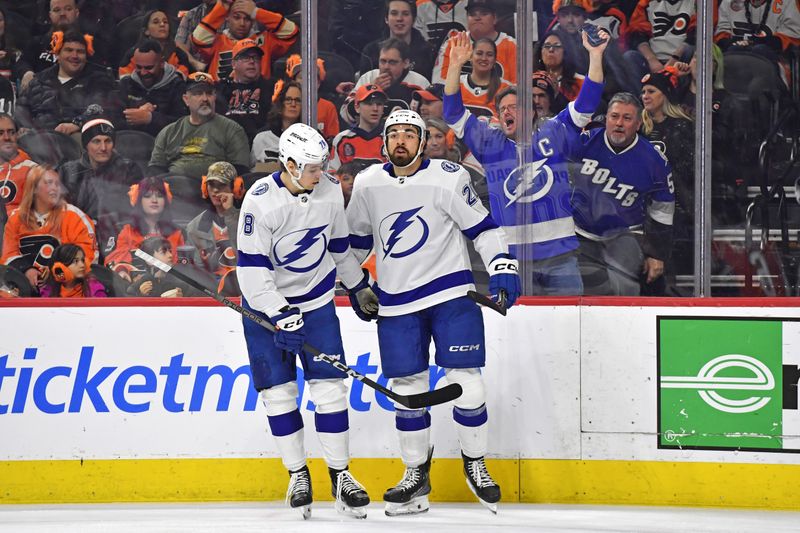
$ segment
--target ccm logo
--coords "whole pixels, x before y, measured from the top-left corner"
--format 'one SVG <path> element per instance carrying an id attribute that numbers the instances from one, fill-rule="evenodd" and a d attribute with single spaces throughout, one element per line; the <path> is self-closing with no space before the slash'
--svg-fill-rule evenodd
<path id="1" fill-rule="evenodd" d="M 470 345 L 450 346 L 449 349 L 450 352 L 464 352 L 475 351 L 480 349 L 480 344 Z"/>
<path id="2" fill-rule="evenodd" d="M 504 264 L 498 264 L 494 266 L 493 271 L 495 273 L 507 271 L 512 272 L 518 272 L 518 266 L 512 263 L 506 263 Z"/>
<path id="3" fill-rule="evenodd" d="M 334 361 L 340 361 L 341 359 L 341 354 L 337 354 L 329 355 L 326 354 L 328 358 L 329 358 Z M 324 357 L 316 356 L 312 359 L 316 362 L 322 362 L 327 360 Z"/>

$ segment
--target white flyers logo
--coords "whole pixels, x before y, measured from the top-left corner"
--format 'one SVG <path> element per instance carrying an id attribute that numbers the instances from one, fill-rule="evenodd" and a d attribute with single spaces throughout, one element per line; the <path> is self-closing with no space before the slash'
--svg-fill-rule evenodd
<path id="1" fill-rule="evenodd" d="M 696 377 L 688 376 L 662 376 L 660 382 L 662 388 L 697 389 L 700 396 L 708 405 L 720 411 L 731 413 L 747 413 L 757 411 L 766 405 L 771 399 L 770 397 L 754 396 L 739 400 L 727 398 L 716 391 L 725 390 L 748 391 L 772 391 L 775 387 L 775 379 L 769 368 L 762 362 L 750 356 L 735 354 L 717 356 L 701 368 Z M 731 368 L 739 368 L 751 373 L 753 377 L 718 377 L 718 373 Z"/>
<path id="2" fill-rule="evenodd" d="M 554 182 L 554 175 L 549 166 L 545 165 L 546 159 L 542 159 L 516 168 L 508 175 L 503 186 L 505 195 L 508 200 L 507 207 L 516 202 L 523 203 L 529 203 L 537 201 L 546 195 L 550 190 Z"/>

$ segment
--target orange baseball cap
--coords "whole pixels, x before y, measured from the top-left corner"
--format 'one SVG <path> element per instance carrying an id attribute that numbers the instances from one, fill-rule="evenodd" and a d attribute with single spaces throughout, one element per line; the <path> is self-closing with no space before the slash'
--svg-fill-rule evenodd
<path id="1" fill-rule="evenodd" d="M 257 50 L 260 55 L 264 56 L 264 50 L 260 48 L 260 47 L 256 41 L 252 39 L 242 39 L 237 42 L 234 46 L 232 52 L 234 60 L 243 52 L 253 49 Z"/>

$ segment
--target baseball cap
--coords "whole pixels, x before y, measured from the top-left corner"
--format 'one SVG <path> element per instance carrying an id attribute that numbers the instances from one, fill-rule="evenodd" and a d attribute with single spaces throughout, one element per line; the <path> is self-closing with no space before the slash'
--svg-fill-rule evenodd
<path id="1" fill-rule="evenodd" d="M 369 85 L 364 85 L 358 88 L 355 95 L 355 102 L 360 103 L 376 95 L 386 101 L 388 98 L 384 91 L 377 85 L 373 84 L 367 84 Z"/>
<path id="2" fill-rule="evenodd" d="M 215 89 L 216 80 L 213 75 L 203 72 L 196 72 L 189 75 L 187 80 L 185 92 L 189 92 L 194 89 L 205 88 Z"/>
<path id="3" fill-rule="evenodd" d="M 588 11 L 585 4 L 582 0 L 560 0 L 560 2 L 557 0 L 554 3 L 555 12 L 557 13 L 563 9 L 574 9 L 581 10 L 585 12 Z"/>
<path id="4" fill-rule="evenodd" d="M 415 90 L 412 97 L 417 100 L 432 101 L 442 101 L 443 90 L 444 86 L 441 84 L 436 84 L 429 86 L 425 89 Z"/>
<path id="5" fill-rule="evenodd" d="M 237 172 L 235 168 L 231 163 L 224 161 L 220 161 L 211 164 L 208 168 L 206 176 L 206 181 L 219 181 L 225 184 L 231 184 L 237 176 Z"/>
<path id="6" fill-rule="evenodd" d="M 235 59 L 243 52 L 253 49 L 257 51 L 262 57 L 264 54 L 264 50 L 260 48 L 258 44 L 255 40 L 251 39 L 242 39 L 237 42 L 234 46 L 232 52 L 233 58 Z"/>
<path id="7" fill-rule="evenodd" d="M 473 9 L 477 8 L 481 8 L 492 13 L 496 13 L 496 9 L 493 4 L 492 0 L 468 0 L 466 7 L 466 11 L 468 12 Z"/>

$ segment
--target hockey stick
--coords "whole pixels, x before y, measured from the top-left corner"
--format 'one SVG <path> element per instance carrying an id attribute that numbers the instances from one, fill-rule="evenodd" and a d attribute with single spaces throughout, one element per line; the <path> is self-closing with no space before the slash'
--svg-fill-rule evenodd
<path id="1" fill-rule="evenodd" d="M 456 383 L 449 384 L 439 389 L 412 395 L 400 395 L 370 379 L 323 352 L 305 342 L 302 349 L 316 359 L 326 362 L 347 375 L 382 393 L 389 398 L 410 409 L 419 409 L 448 402 L 457 398 L 462 395 L 462 387 Z M 211 297 L 268 330 L 275 333 L 275 327 L 268 321 L 199 283 L 189 276 L 167 264 L 136 248 L 134 254 L 148 264 L 164 272 L 172 275 L 187 284 Z"/>
<path id="2" fill-rule="evenodd" d="M 488 297 L 475 291 L 468 291 L 467 296 L 479 305 L 484 306 L 493 310 L 504 316 L 507 314 L 507 309 L 504 304 L 505 300 L 505 293 L 501 291 L 501 303 L 496 302 Z"/>

